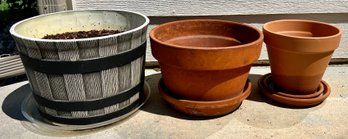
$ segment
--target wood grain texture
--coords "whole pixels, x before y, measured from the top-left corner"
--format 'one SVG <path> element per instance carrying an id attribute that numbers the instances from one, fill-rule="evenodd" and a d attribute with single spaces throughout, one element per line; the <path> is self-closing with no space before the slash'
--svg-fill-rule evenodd
<path id="1" fill-rule="evenodd" d="M 118 9 L 135 11 L 140 12 L 148 16 L 191 16 L 224 15 L 244 15 L 267 14 L 290 14 L 313 13 L 346 13 L 348 8 L 348 0 L 281 0 L 283 1 L 274 0 L 208 0 L 204 1 L 200 0 L 72 0 L 72 7 L 74 10 L 89 9 Z"/>
<path id="2" fill-rule="evenodd" d="M 32 87 L 38 95 L 51 100 L 76 101 L 82 101 L 100 99 L 116 95 L 125 92 L 140 83 L 142 73 L 143 59 L 145 57 L 140 57 L 126 65 L 105 70 L 98 72 L 78 74 L 65 74 L 61 75 L 41 73 L 30 69 L 27 69 L 29 79 Z M 146 31 L 147 27 L 121 37 L 109 38 L 101 40 L 78 42 L 63 42 L 49 43 L 24 40 L 16 40 L 21 53 L 26 54 L 31 57 L 39 59 L 46 59 L 66 61 L 74 61 L 113 55 L 126 52 L 138 47 L 145 42 Z M 102 115 L 117 111 L 126 107 L 136 101 L 139 97 L 139 92 L 127 100 L 109 107 L 91 111 L 74 111 L 70 113 L 59 111 L 41 106 L 39 109 L 44 112 L 53 116 L 71 118 L 71 117 L 75 118 L 90 117 Z"/>
<path id="3" fill-rule="evenodd" d="M 118 78 L 119 72 L 118 68 L 111 68 L 113 69 L 109 69 L 101 71 L 101 78 L 102 84 L 105 84 L 102 87 L 103 96 L 104 98 L 112 96 L 116 93 L 114 92 L 119 92 Z M 102 57 L 108 56 L 115 55 L 118 53 L 118 43 L 117 38 L 112 38 L 108 39 L 105 39 L 99 40 L 99 55 Z M 104 108 L 105 112 L 106 113 L 110 113 L 117 110 L 118 109 L 118 105 L 113 105 L 115 106 L 111 106 Z"/>
<path id="4" fill-rule="evenodd" d="M 28 77 L 34 92 L 38 95 L 50 100 L 56 100 L 65 102 L 74 101 L 81 101 L 98 100 L 117 95 L 125 92 L 131 89 L 140 83 L 142 74 L 144 56 L 136 59 L 122 66 L 90 73 L 64 74 L 48 74 L 35 71 L 27 68 Z M 102 57 L 112 56 L 131 51 L 147 41 L 146 40 L 147 25 L 122 35 L 105 37 L 97 39 L 90 39 L 66 41 L 39 41 L 22 38 L 15 36 L 14 37 L 20 52 L 21 53 L 35 59 L 57 61 L 78 61 L 101 58 Z M 43 112 L 55 117 L 70 118 L 82 118 L 99 116 L 108 114 L 122 109 L 130 105 L 139 99 L 140 92 L 137 92 L 136 94 L 117 104 L 96 110 L 86 111 L 74 111 L 70 112 L 62 111 L 57 111 L 53 109 L 42 106 L 38 108 Z M 129 24 L 130 29 L 135 28 L 145 23 L 145 19 L 136 19 L 140 17 L 128 13 L 123 14 L 130 17 L 125 18 Z M 63 68 L 70 68 L 68 67 L 60 67 Z"/>

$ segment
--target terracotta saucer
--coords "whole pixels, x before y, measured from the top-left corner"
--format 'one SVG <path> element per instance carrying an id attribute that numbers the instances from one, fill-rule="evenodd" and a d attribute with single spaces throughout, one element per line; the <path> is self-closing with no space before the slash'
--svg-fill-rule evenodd
<path id="1" fill-rule="evenodd" d="M 274 89 L 272 90 L 277 90 L 277 94 L 280 95 L 287 97 L 296 98 L 306 99 L 307 98 L 313 98 L 317 97 L 323 93 L 324 89 L 325 88 L 323 83 L 320 83 L 318 89 L 317 88 L 316 92 L 309 94 L 297 94 L 293 92 L 287 92 L 285 93 L 281 91 L 279 91 L 280 89 L 275 87 L 272 81 L 271 75 L 270 73 L 265 75 L 264 74 L 264 79 L 262 80 L 265 87 L 266 86 L 270 86 L 269 87 Z"/>
<path id="2" fill-rule="evenodd" d="M 250 81 L 247 82 L 244 88 L 244 91 L 239 96 L 228 99 L 215 101 L 199 101 L 182 99 L 175 97 L 174 96 L 165 86 L 161 78 L 158 85 L 160 94 L 164 100 L 170 104 L 176 110 L 186 114 L 197 116 L 203 116 L 208 117 L 219 116 L 227 114 L 233 111 L 239 107 L 244 99 L 246 99 L 250 94 L 252 85 Z"/>
<path id="3" fill-rule="evenodd" d="M 331 88 L 330 87 L 326 82 L 322 80 L 319 87 L 316 92 L 306 95 L 297 95 L 293 93 L 289 92 L 281 92 L 276 90 L 272 82 L 271 75 L 272 74 L 266 74 L 260 78 L 258 82 L 258 86 L 260 87 L 262 93 L 273 100 L 286 105 L 298 107 L 307 107 L 316 105 L 322 102 L 328 97 L 331 92 Z"/>

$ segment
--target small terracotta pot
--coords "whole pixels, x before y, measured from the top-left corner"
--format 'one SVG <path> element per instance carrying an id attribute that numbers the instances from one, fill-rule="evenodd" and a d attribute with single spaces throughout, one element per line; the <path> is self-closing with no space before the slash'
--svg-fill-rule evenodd
<path id="1" fill-rule="evenodd" d="M 264 25 L 263 30 L 265 38 L 265 42 L 267 45 L 267 49 L 270 62 L 273 83 L 284 92 L 291 92 L 304 95 L 314 93 L 318 88 L 324 73 L 334 51 L 339 45 L 342 32 L 339 28 L 322 22 L 307 20 L 287 19 L 285 20 L 278 20 L 269 22 Z"/>
<path id="2" fill-rule="evenodd" d="M 152 53 L 159 62 L 161 68 L 164 85 L 173 93 L 180 98 L 199 101 L 214 101 L 228 99 L 238 96 L 243 93 L 243 90 L 248 77 L 249 70 L 253 62 L 259 58 L 263 37 L 262 33 L 256 29 L 247 25 L 230 21 L 216 20 L 183 20 L 162 24 L 151 31 L 150 34 Z"/>

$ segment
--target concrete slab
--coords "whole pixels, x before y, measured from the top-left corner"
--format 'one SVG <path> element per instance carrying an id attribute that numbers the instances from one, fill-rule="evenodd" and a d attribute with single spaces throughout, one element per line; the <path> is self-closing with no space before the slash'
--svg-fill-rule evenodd
<path id="1" fill-rule="evenodd" d="M 2 87 L 0 87 L 0 102 L 2 110 L 0 112 L 0 138 L 55 138 L 59 137 L 74 138 L 282 138 L 348 138 L 348 121 L 347 117 L 348 113 L 348 65 L 342 65 L 338 66 L 329 66 L 323 79 L 328 82 L 332 88 L 332 94 L 320 105 L 310 108 L 300 109 L 286 108 L 271 101 L 262 96 L 257 90 L 256 82 L 260 76 L 270 72 L 269 67 L 252 67 L 250 78 L 253 83 L 253 90 L 251 94 L 243 103 L 240 108 L 230 114 L 221 117 L 209 119 L 205 119 L 183 115 L 170 108 L 160 97 L 157 90 L 157 84 L 161 76 L 159 71 L 151 70 L 146 70 L 146 81 L 151 85 L 151 96 L 147 103 L 138 111 L 128 118 L 119 122 L 99 128 L 91 130 L 63 132 L 64 131 L 47 132 L 37 127 L 30 127 L 30 123 L 24 117 L 21 113 L 20 105 L 24 98 L 31 91 L 26 81 L 17 83 Z"/>

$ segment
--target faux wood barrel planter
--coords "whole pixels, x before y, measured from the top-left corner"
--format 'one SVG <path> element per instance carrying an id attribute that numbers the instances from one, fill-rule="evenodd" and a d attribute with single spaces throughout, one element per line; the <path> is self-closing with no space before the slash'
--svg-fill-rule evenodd
<path id="1" fill-rule="evenodd" d="M 163 81 L 159 86 L 163 98 L 170 103 L 173 107 L 182 112 L 194 115 L 203 116 L 216 116 L 225 114 L 235 110 L 250 93 L 246 88 L 249 71 L 253 62 L 257 60 L 260 54 L 261 47 L 263 40 L 263 36 L 261 32 L 254 28 L 245 24 L 235 22 L 220 20 L 182 20 L 163 24 L 157 27 L 150 32 L 152 53 L 159 62 L 161 69 Z M 190 103 L 193 107 L 179 108 L 185 106 L 174 102 L 184 102 L 180 100 L 184 100 Z M 205 106 L 198 106 L 206 102 Z"/>
<path id="2" fill-rule="evenodd" d="M 52 121 L 60 123 L 81 125 L 95 123 L 111 119 L 123 115 L 132 110 L 140 104 L 143 96 L 144 72 L 144 66 L 146 43 L 146 33 L 149 20 L 146 16 L 138 13 L 123 11 L 101 10 L 88 10 L 86 11 L 75 11 L 63 12 L 39 16 L 21 21 L 12 26 L 10 31 L 17 44 L 32 90 L 35 99 L 39 106 L 39 110 L 44 117 Z M 106 36 L 82 39 L 56 40 L 40 39 L 46 35 L 77 31 L 100 30 L 103 29 L 110 29 L 122 31 L 124 32 Z"/>

